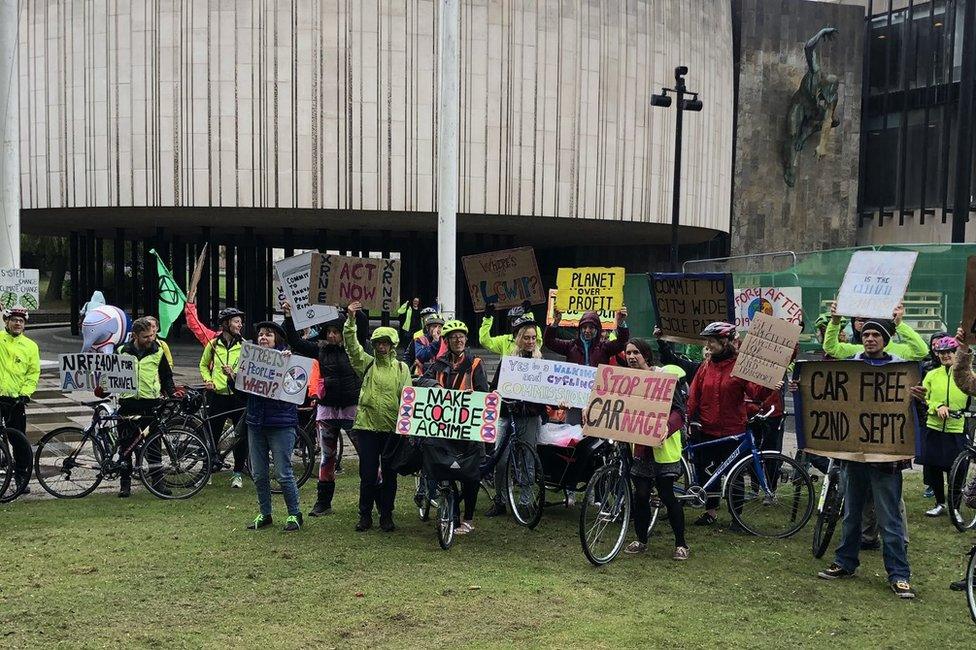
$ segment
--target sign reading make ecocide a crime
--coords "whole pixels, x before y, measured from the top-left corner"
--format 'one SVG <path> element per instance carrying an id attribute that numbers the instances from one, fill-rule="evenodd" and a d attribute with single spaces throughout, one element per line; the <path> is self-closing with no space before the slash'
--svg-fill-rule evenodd
<path id="1" fill-rule="evenodd" d="M 99 387 L 107 393 L 133 393 L 137 391 L 136 366 L 136 359 L 129 355 L 91 353 L 59 354 L 60 387 L 63 392 L 86 391 L 92 392 Z"/>
<path id="2" fill-rule="evenodd" d="M 549 360 L 507 356 L 501 358 L 498 385 L 498 393 L 504 398 L 549 405 L 558 405 L 563 404 L 575 408 L 583 408 L 588 404 L 591 391 L 595 382 L 597 368 Z"/>
<path id="3" fill-rule="evenodd" d="M 600 364 L 597 369 L 597 378 L 587 406 L 583 410 L 583 435 L 612 439 L 619 442 L 627 442 L 650 446 L 660 446 L 670 433 L 668 424 L 673 396 L 678 380 L 676 376 L 665 372 L 649 371 Z"/>
<path id="4" fill-rule="evenodd" d="M 657 317 L 657 325 L 661 330 L 663 340 L 681 343 L 702 344 L 702 338 L 698 335 L 708 324 L 718 321 L 733 323 L 735 318 L 735 307 L 733 299 L 733 283 L 731 274 L 712 273 L 687 274 L 683 273 L 655 273 L 650 276 L 651 292 L 654 310 Z"/>
<path id="5" fill-rule="evenodd" d="M 306 397 L 313 359 L 296 355 L 285 356 L 282 352 L 245 342 L 242 347 L 238 364 L 235 387 L 239 391 L 264 397 L 301 405 Z"/>
<path id="6" fill-rule="evenodd" d="M 919 450 L 915 447 L 920 441 L 918 417 L 909 390 L 920 382 L 919 366 L 914 362 L 897 362 L 875 366 L 862 361 L 814 361 L 798 363 L 794 375 L 800 385 L 796 396 L 796 426 L 799 446 L 815 454 L 859 462 L 887 462 L 914 458 Z"/>
<path id="7" fill-rule="evenodd" d="M 496 392 L 460 391 L 436 387 L 423 387 L 405 386 L 402 391 L 397 424 L 397 434 L 477 442 L 494 442 L 497 434 L 497 423 L 501 400 Z"/>

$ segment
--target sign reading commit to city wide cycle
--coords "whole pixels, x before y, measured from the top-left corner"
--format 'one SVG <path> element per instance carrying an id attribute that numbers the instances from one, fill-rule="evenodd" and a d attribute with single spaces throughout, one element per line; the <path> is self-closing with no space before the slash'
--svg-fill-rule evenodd
<path id="1" fill-rule="evenodd" d="M 862 361 L 811 361 L 798 363 L 793 377 L 799 382 L 799 390 L 796 394 L 796 422 L 798 445 L 807 451 L 820 455 L 859 462 L 886 462 L 910 459 L 917 455 L 920 442 L 919 422 L 909 389 L 920 382 L 919 364 L 912 362 L 895 362 L 880 366 L 874 366 Z"/>
<path id="2" fill-rule="evenodd" d="M 657 320 L 657 326 L 662 332 L 661 338 L 667 341 L 690 344 L 703 344 L 703 339 L 698 334 L 711 322 L 721 321 L 733 323 L 735 318 L 735 307 L 733 299 L 733 283 L 731 274 L 715 273 L 686 274 L 682 273 L 654 273 L 650 277 L 652 301 Z"/>
<path id="3" fill-rule="evenodd" d="M 391 312 L 396 310 L 400 289 L 400 261 L 392 259 L 351 257 L 312 252 L 310 266 L 312 271 L 310 275 L 309 300 L 313 305 L 347 305 L 355 301 L 361 302 L 364 309 L 379 312 Z"/>
<path id="4" fill-rule="evenodd" d="M 462 257 L 462 264 L 475 311 L 480 312 L 484 311 L 487 304 L 493 304 L 498 310 L 519 305 L 527 299 L 534 305 L 543 303 L 546 296 L 540 276 L 534 251 L 532 247 L 522 247 Z"/>
<path id="5" fill-rule="evenodd" d="M 891 319 L 896 308 L 903 299 L 909 283 L 919 253 L 912 251 L 857 251 L 852 256 L 837 296 L 837 313 L 843 316 L 869 318 Z"/>
<path id="6" fill-rule="evenodd" d="M 595 311 L 603 315 L 612 315 L 624 306 L 625 269 L 621 267 L 585 267 L 581 268 L 560 268 L 557 272 L 557 292 L 555 304 L 556 309 L 563 312 L 578 312 Z"/>
<path id="7" fill-rule="evenodd" d="M 338 318 L 339 312 L 335 306 L 328 305 L 312 304 L 309 297 L 309 292 L 311 280 L 311 264 L 312 252 L 308 252 L 282 259 L 274 264 L 275 278 L 278 284 L 278 295 L 279 301 L 286 300 L 291 304 L 292 310 L 291 314 L 294 325 L 299 330 L 330 321 Z"/>
<path id="8" fill-rule="evenodd" d="M 245 342 L 242 347 L 237 369 L 235 384 L 237 390 L 254 395 L 301 405 L 306 395 L 311 374 L 312 358 L 295 355 L 285 355 L 280 351 Z"/>
<path id="9" fill-rule="evenodd" d="M 587 406 L 595 380 L 597 368 L 543 359 L 506 356 L 501 359 L 498 386 L 498 393 L 504 398 L 556 406 L 561 404 L 574 408 L 583 408 Z"/>
<path id="10" fill-rule="evenodd" d="M 36 310 L 39 306 L 39 271 L 35 269 L 0 269 L 0 308 L 5 309 L 16 307 L 22 307 L 28 310 Z"/>
<path id="11" fill-rule="evenodd" d="M 129 355 L 91 353 L 59 354 L 60 385 L 63 392 L 85 391 L 93 392 L 97 387 L 110 394 L 123 393 L 135 393 L 137 389 L 137 368 L 136 359 Z"/>
<path id="12" fill-rule="evenodd" d="M 397 424 L 397 433 L 412 436 L 492 443 L 496 439 L 501 397 L 495 392 L 460 391 L 436 387 L 422 387 L 406 386 L 402 391 Z"/>
<path id="13" fill-rule="evenodd" d="M 597 369 L 596 381 L 588 403 L 583 412 L 583 435 L 605 438 L 648 446 L 661 446 L 670 433 L 668 423 L 671 410 L 672 400 L 678 379 L 675 375 L 665 372 L 649 371 L 606 365 L 600 365 Z"/>
<path id="14" fill-rule="evenodd" d="M 752 319 L 750 328 L 740 348 L 731 375 L 771 389 L 776 389 L 785 376 L 785 372 L 793 358 L 794 352 L 802 330 L 801 326 L 760 312 Z"/>

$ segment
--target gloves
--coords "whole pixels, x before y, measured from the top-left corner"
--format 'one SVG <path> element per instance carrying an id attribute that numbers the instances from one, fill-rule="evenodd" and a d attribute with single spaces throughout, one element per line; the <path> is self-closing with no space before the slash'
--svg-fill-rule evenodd
<path id="1" fill-rule="evenodd" d="M 490 302 L 486 304 L 484 312 L 484 316 L 487 317 L 494 318 L 496 310 L 496 306 L 495 302 Z"/>
<path id="2" fill-rule="evenodd" d="M 182 399 L 186 396 L 186 391 L 184 386 L 177 386 L 172 396 L 177 399 Z"/>
<path id="3" fill-rule="evenodd" d="M 532 304 L 530 300 L 524 300 L 521 304 L 522 307 L 525 313 L 527 314 L 531 313 Z"/>
<path id="4" fill-rule="evenodd" d="M 18 406 L 24 406 L 30 402 L 31 398 L 28 396 L 20 396 L 16 398 L 15 403 Z"/>

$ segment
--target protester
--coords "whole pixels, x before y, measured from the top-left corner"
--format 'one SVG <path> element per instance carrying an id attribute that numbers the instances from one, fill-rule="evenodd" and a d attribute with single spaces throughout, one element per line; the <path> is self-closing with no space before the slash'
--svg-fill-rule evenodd
<path id="1" fill-rule="evenodd" d="M 404 302 L 398 309 L 396 313 L 401 317 L 400 329 L 404 343 L 407 346 L 413 339 L 414 333 L 422 328 L 423 323 L 419 316 L 421 305 L 420 297 L 415 297 L 408 301 Z"/>
<path id="2" fill-rule="evenodd" d="M 599 334 L 601 330 L 601 321 L 596 311 L 586 311 L 580 319 L 576 339 L 558 339 L 557 328 L 563 314 L 558 310 L 553 311 L 553 324 L 546 328 L 544 336 L 544 345 L 554 352 L 565 356 L 566 362 L 593 367 L 608 363 L 610 358 L 625 349 L 629 336 L 629 329 L 626 324 L 627 308 L 623 306 L 616 314 L 616 338 L 611 341 L 601 341 Z"/>
<path id="3" fill-rule="evenodd" d="M 357 339 L 357 315 L 362 305 L 357 301 L 350 304 L 347 310 L 348 316 L 343 329 L 344 344 L 353 367 L 362 380 L 358 406 L 353 428 L 358 447 L 360 480 L 359 517 L 355 530 L 362 532 L 372 528 L 372 504 L 376 503 L 380 518 L 380 527 L 385 532 L 392 532 L 395 528 L 393 516 L 397 484 L 397 474 L 382 467 L 381 453 L 395 428 L 402 388 L 411 384 L 410 368 L 396 357 L 396 347 L 399 341 L 396 330 L 389 327 L 379 327 L 372 333 L 371 340 L 375 355 L 368 354 Z"/>
<path id="4" fill-rule="evenodd" d="M 653 331 L 653 336 L 657 342 L 660 361 L 662 365 L 673 365 L 681 368 L 685 375 L 686 382 L 692 381 L 702 363 L 693 360 L 687 356 L 676 352 L 674 346 L 671 342 L 662 339 L 662 332 L 659 327 L 655 327 Z"/>
<path id="5" fill-rule="evenodd" d="M 413 334 L 412 338 L 408 339 L 404 346 L 403 360 L 413 370 L 415 375 L 419 376 L 423 374 L 424 364 L 417 361 L 417 342 L 423 340 L 422 346 L 426 346 L 432 341 L 431 334 L 428 330 L 428 326 L 439 320 L 439 325 L 443 325 L 443 320 L 438 314 L 437 310 L 432 307 L 427 307 L 421 310 L 420 315 L 421 329 Z M 431 355 L 426 361 L 429 363 L 435 355 Z M 436 331 L 439 338 L 439 326 Z"/>
<path id="6" fill-rule="evenodd" d="M 153 316 L 148 315 L 144 317 L 147 318 L 153 326 L 153 340 L 159 344 L 171 368 L 175 368 L 175 365 L 172 353 L 166 341 L 158 337 L 158 335 L 160 328 L 159 320 Z"/>
<path id="7" fill-rule="evenodd" d="M 832 564 L 817 574 L 820 578 L 829 580 L 853 577 L 859 564 L 862 529 L 862 515 L 869 493 L 873 496 L 879 529 L 883 542 L 884 561 L 891 589 L 900 598 L 910 599 L 916 596 L 910 584 L 911 572 L 907 552 L 905 525 L 899 511 L 899 505 L 902 500 L 902 471 L 911 464 L 906 461 L 880 463 L 844 462 L 845 502 L 841 541 Z M 869 320 L 860 328 L 863 351 L 853 357 L 876 367 L 904 360 L 886 351 L 891 341 L 892 323 Z M 835 327 L 840 318 L 835 315 L 830 326 Z"/>
<path id="8" fill-rule="evenodd" d="M 904 306 L 900 303 L 893 314 L 895 328 L 894 332 L 902 341 L 897 343 L 892 336 L 885 351 L 904 360 L 918 361 L 923 359 L 930 353 L 924 341 L 903 319 L 904 313 Z M 823 349 L 826 354 L 835 359 L 848 359 L 864 351 L 864 347 L 859 341 L 862 336 L 863 329 L 863 319 L 854 319 L 854 343 L 841 343 L 839 336 L 842 321 L 831 318 L 824 333 Z M 836 302 L 832 302 L 830 306 L 830 313 L 832 318 L 836 313 Z"/>
<path id="9" fill-rule="evenodd" d="M 668 422 L 669 435 L 661 446 L 651 448 L 635 444 L 633 461 L 630 473 L 634 488 L 634 521 L 637 538 L 624 551 L 633 554 L 646 552 L 651 511 L 650 503 L 652 486 L 656 487 L 658 497 L 667 509 L 669 522 L 675 539 L 674 560 L 683 561 L 690 557 L 690 549 L 685 539 L 685 521 L 683 507 L 675 496 L 674 487 L 675 479 L 682 475 L 682 446 L 681 433 L 684 422 L 684 391 L 676 389 Z M 655 368 L 650 344 L 642 339 L 631 339 L 626 346 L 626 355 L 628 366 L 635 369 L 669 372 L 683 381 L 686 374 L 681 368 L 673 365 Z"/>
<path id="10" fill-rule="evenodd" d="M 210 330 L 199 318 L 198 312 L 194 297 L 190 296 L 186 301 L 184 307 L 184 314 L 187 327 L 190 330 L 201 345 L 205 346 L 220 334 L 220 331 Z M 221 311 L 221 313 L 233 308 L 229 307 Z"/>
<path id="11" fill-rule="evenodd" d="M 40 357 L 38 345 L 24 333 L 30 316 L 26 309 L 15 307 L 4 312 L 5 328 L 0 334 L 0 397 L 8 398 L 11 402 L 0 401 L 0 406 L 7 426 L 26 435 L 27 427 L 26 407 L 37 387 L 40 373 Z M 29 478 L 31 471 L 31 449 L 26 437 L 8 436 L 14 457 L 16 485 L 20 486 Z M 29 493 L 29 487 L 25 487 L 22 493 Z"/>
<path id="12" fill-rule="evenodd" d="M 442 331 L 446 344 L 446 349 L 435 358 L 424 375 L 424 379 L 431 380 L 441 387 L 454 390 L 488 392 L 489 386 L 483 363 L 480 358 L 467 353 L 467 340 L 468 328 L 462 321 L 452 320 L 445 323 Z M 474 532 L 473 521 L 481 480 L 475 479 L 461 482 L 461 496 L 463 503 L 463 518 L 456 529 L 456 533 L 460 535 Z M 464 446 L 479 445 L 483 455 L 483 443 L 462 442 Z"/>
<path id="13" fill-rule="evenodd" d="M 923 380 L 928 373 L 933 370 L 938 368 L 942 365 L 938 356 L 934 349 L 935 343 L 942 338 L 951 336 L 946 332 L 938 332 L 930 336 L 929 343 L 929 354 L 920 365 L 921 376 Z M 935 495 L 935 491 L 928 483 L 928 478 L 924 479 L 925 485 L 923 493 L 923 498 L 933 498 Z M 919 403 L 919 417 L 927 419 L 928 415 L 925 410 L 924 401 L 923 397 Z M 925 476 L 925 468 L 923 465 L 923 476 Z"/>
<path id="14" fill-rule="evenodd" d="M 960 326 L 956 333 L 955 339 L 958 346 L 952 371 L 954 384 L 969 397 L 976 397 L 976 374 L 973 369 L 973 356 L 972 351 L 966 342 L 966 333 Z M 961 498 L 966 500 L 967 506 L 976 509 L 976 477 L 969 483 L 961 488 Z M 967 588 L 966 579 L 964 578 L 950 584 L 950 589 L 961 592 Z"/>
<path id="15" fill-rule="evenodd" d="M 237 367 L 243 343 L 242 333 L 244 312 L 229 306 L 218 313 L 220 332 L 205 345 L 199 363 L 199 371 L 204 383 L 210 418 L 210 429 L 214 440 L 209 441 L 215 451 L 218 441 L 228 419 L 235 427 L 240 419 L 244 402 L 241 396 L 231 388 Z M 233 472 L 231 480 L 231 488 L 238 489 L 243 488 L 243 473 L 248 453 L 248 436 L 240 436 L 233 449 Z"/>
<path id="16" fill-rule="evenodd" d="M 295 328 L 291 315 L 292 307 L 286 300 L 281 306 L 285 316 L 283 324 L 292 350 L 298 354 L 318 359 L 321 388 L 317 394 L 316 429 L 321 451 L 318 476 L 316 501 L 309 515 L 314 517 L 332 514 L 332 503 L 336 486 L 336 466 L 338 442 L 343 430 L 351 433 L 356 416 L 362 380 L 353 367 L 343 343 L 342 331 L 345 320 L 345 314 L 320 326 L 325 335 L 319 342 L 310 342 L 301 338 Z M 359 327 L 368 329 L 368 319 L 362 310 L 355 314 L 360 320 Z"/>
<path id="17" fill-rule="evenodd" d="M 527 300 L 520 305 L 510 308 L 507 313 L 509 329 L 511 333 L 492 336 L 491 332 L 496 311 L 495 303 L 487 303 L 479 332 L 479 344 L 487 350 L 502 356 L 515 354 L 517 347 L 515 340 L 515 323 L 527 315 L 534 319 L 531 312 L 531 302 Z M 537 325 L 537 339 L 541 343 L 543 336 L 541 329 Z"/>
<path id="18" fill-rule="evenodd" d="M 269 454 L 274 462 L 278 481 L 281 487 L 288 514 L 283 532 L 297 532 L 304 524 L 299 502 L 299 496 L 291 461 L 297 435 L 298 419 L 297 404 L 248 393 L 246 406 L 245 421 L 247 426 L 252 478 L 255 486 L 259 508 L 259 513 L 246 529 L 255 531 L 273 524 L 271 495 Z M 254 326 L 257 334 L 255 343 L 260 347 L 278 350 L 286 357 L 291 355 L 284 329 L 274 321 L 262 321 Z"/>
<path id="19" fill-rule="evenodd" d="M 447 352 L 445 340 L 442 336 L 442 329 L 445 323 L 444 318 L 435 312 L 427 316 L 424 322 L 423 332 L 419 337 L 415 338 L 412 345 L 413 351 L 414 375 L 424 375 L 427 369 L 435 358 Z"/>

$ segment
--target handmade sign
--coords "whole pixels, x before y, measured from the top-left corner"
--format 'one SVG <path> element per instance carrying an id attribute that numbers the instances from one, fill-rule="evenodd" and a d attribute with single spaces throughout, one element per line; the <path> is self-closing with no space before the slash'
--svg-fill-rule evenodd
<path id="1" fill-rule="evenodd" d="M 602 313 L 612 314 L 624 306 L 623 296 L 626 270 L 622 267 L 584 267 L 582 268 L 560 268 L 557 272 L 557 285 L 556 308 L 566 312 L 577 312 L 596 311 Z"/>
<path id="2" fill-rule="evenodd" d="M 544 303 L 546 296 L 540 276 L 534 251 L 530 246 L 461 257 L 462 263 L 473 306 L 476 312 L 483 312 L 488 304 L 494 304 L 496 308 L 502 309 L 522 304 L 527 299 L 534 305 Z"/>
<path id="3" fill-rule="evenodd" d="M 843 316 L 869 318 L 892 319 L 894 311 L 903 298 L 908 286 L 918 254 L 913 251 L 856 251 L 852 256 L 837 297 L 837 313 Z"/>
<path id="4" fill-rule="evenodd" d="M 28 310 L 37 310 L 39 305 L 39 271 L 35 269 L 0 269 L 0 308 L 5 309 L 16 307 L 22 307 Z"/>
<path id="5" fill-rule="evenodd" d="M 321 323 L 336 319 L 339 314 L 338 310 L 335 306 L 311 304 L 309 300 L 309 293 L 311 273 L 311 261 L 312 251 L 286 258 L 275 263 L 275 276 L 280 288 L 279 297 L 283 297 L 289 301 L 292 307 L 292 318 L 296 329 L 303 329 Z"/>
<path id="6" fill-rule="evenodd" d="M 583 435 L 612 439 L 619 442 L 628 442 L 651 446 L 660 446 L 670 433 L 668 423 L 674 393 L 678 379 L 675 375 L 663 372 L 639 370 L 601 364 L 597 369 L 596 381 L 588 403 L 583 412 Z"/>
<path id="7" fill-rule="evenodd" d="M 579 327 L 579 321 L 585 312 L 561 312 L 561 317 L 556 326 L 570 328 Z M 598 311 L 601 323 L 601 329 L 611 331 L 616 328 L 616 313 L 611 311 Z M 554 325 L 554 320 L 555 304 L 557 291 L 551 288 L 548 293 L 548 299 L 546 321 L 547 325 Z"/>
<path id="8" fill-rule="evenodd" d="M 436 387 L 421 387 L 405 386 L 402 391 L 397 428 L 398 434 L 478 442 L 494 442 L 497 434 L 497 423 L 501 401 L 497 392 L 486 393 L 475 391 L 460 391 Z"/>
<path id="9" fill-rule="evenodd" d="M 100 353 L 59 354 L 60 387 L 63 392 L 85 391 L 92 392 L 99 387 L 107 393 L 135 393 L 137 389 L 137 376 L 136 359 L 129 355 L 104 354 Z"/>
<path id="10" fill-rule="evenodd" d="M 775 389 L 783 379 L 791 361 L 802 329 L 800 325 L 793 324 L 775 317 L 760 313 L 752 319 L 750 328 L 738 352 L 732 375 L 771 389 Z"/>
<path id="11" fill-rule="evenodd" d="M 731 274 L 714 273 L 687 274 L 683 273 L 655 273 L 650 278 L 653 307 L 657 318 L 657 325 L 662 331 L 662 339 L 680 343 L 701 344 L 703 340 L 698 334 L 709 324 L 718 321 L 733 322 L 735 317 L 735 307 L 733 299 L 733 284 Z"/>
<path id="12" fill-rule="evenodd" d="M 965 333 L 967 345 L 976 345 L 976 256 L 970 256 L 967 261 L 967 267 L 965 289 L 963 306 L 962 327 Z"/>
<path id="13" fill-rule="evenodd" d="M 919 366 L 914 362 L 895 362 L 878 367 L 862 361 L 814 361 L 798 363 L 793 377 L 799 382 L 799 390 L 795 395 L 798 445 L 805 450 L 819 455 L 860 462 L 884 462 L 911 459 L 920 451 L 920 433 L 916 410 L 909 389 L 920 382 Z"/>
<path id="14" fill-rule="evenodd" d="M 400 291 L 400 261 L 395 259 L 365 258 L 323 254 L 312 252 L 310 264 L 314 272 L 310 275 L 309 301 L 315 305 L 347 305 L 354 301 L 360 301 L 365 309 L 377 312 L 395 312 Z"/>
<path id="15" fill-rule="evenodd" d="M 246 342 L 242 345 L 235 383 L 236 390 L 272 399 L 298 404 L 303 404 L 308 387 L 313 360 L 306 357 L 295 355 L 285 355 L 280 351 Z"/>
<path id="16" fill-rule="evenodd" d="M 754 287 L 734 290 L 735 319 L 734 323 L 739 331 L 748 331 L 752 318 L 759 313 L 763 313 L 799 325 L 803 322 L 802 299 L 802 289 L 798 287 Z"/>
<path id="17" fill-rule="evenodd" d="M 498 385 L 498 393 L 504 398 L 556 406 L 562 404 L 575 408 L 582 408 L 586 406 L 595 381 L 596 368 L 549 360 L 507 356 L 501 358 Z"/>

